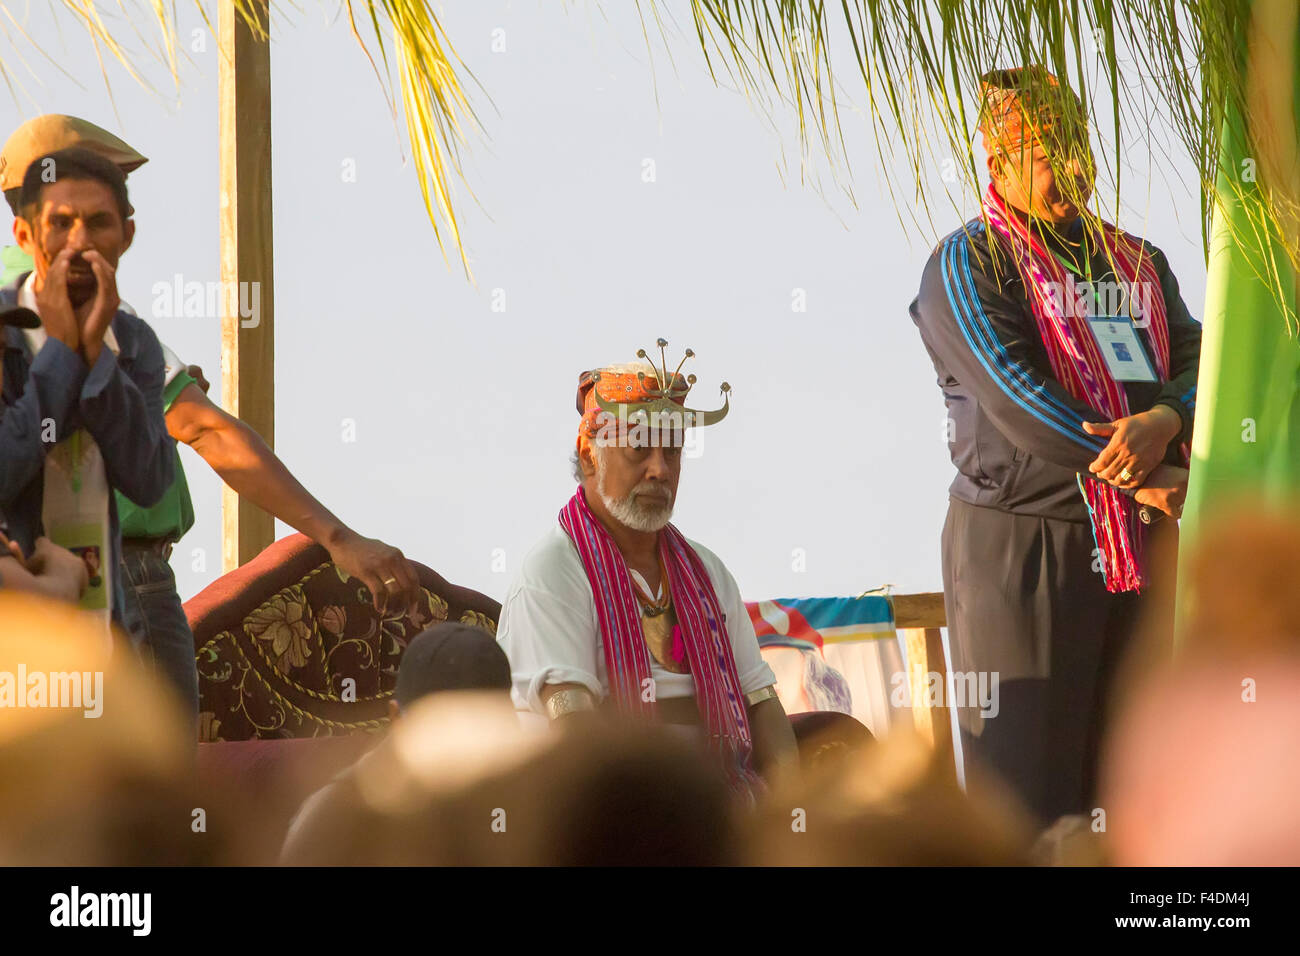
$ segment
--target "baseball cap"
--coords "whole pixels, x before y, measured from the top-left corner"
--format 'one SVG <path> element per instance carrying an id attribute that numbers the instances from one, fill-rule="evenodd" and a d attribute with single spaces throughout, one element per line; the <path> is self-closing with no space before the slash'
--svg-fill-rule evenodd
<path id="1" fill-rule="evenodd" d="M 119 138 L 98 126 L 80 118 L 61 114 L 46 114 L 34 118 L 19 126 L 0 149 L 0 192 L 20 188 L 27 168 L 34 160 L 55 151 L 72 147 L 80 147 L 96 153 L 116 164 L 124 173 L 130 173 L 149 160 Z"/>
<path id="2" fill-rule="evenodd" d="M 479 627 L 456 622 L 442 622 L 425 630 L 411 641 L 402 657 L 395 686 L 395 695 L 400 706 L 405 710 L 417 700 L 432 693 L 455 690 L 491 690 L 508 691 L 511 686 L 510 664 L 504 652 L 493 636 Z"/>

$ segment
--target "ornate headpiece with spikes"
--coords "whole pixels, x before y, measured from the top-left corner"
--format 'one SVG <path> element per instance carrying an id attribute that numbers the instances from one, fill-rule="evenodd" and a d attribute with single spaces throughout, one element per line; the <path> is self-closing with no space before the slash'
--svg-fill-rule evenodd
<path id="1" fill-rule="evenodd" d="M 580 381 L 579 394 L 580 410 L 585 410 L 584 394 L 589 386 L 596 407 L 612 415 L 619 421 L 651 425 L 664 420 L 682 423 L 684 427 L 712 425 L 720 421 L 728 414 L 730 385 L 724 381 L 720 387 L 724 397 L 724 406 L 711 412 L 685 408 L 685 398 L 697 379 L 693 373 L 682 378 L 680 371 L 686 360 L 695 356 L 693 350 L 687 348 L 683 358 L 672 375 L 668 373 L 665 349 L 669 343 L 661 337 L 656 343 L 661 353 L 661 365 L 658 369 L 648 361 L 646 349 L 638 349 L 637 356 L 649 367 L 650 375 L 643 369 L 636 369 L 634 385 L 631 370 L 607 368 L 584 373 Z"/>

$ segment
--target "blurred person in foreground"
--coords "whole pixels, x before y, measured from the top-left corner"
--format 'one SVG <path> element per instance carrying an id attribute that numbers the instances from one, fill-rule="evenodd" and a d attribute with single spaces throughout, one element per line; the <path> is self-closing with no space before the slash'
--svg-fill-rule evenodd
<path id="1" fill-rule="evenodd" d="M 1141 866 L 1300 866 L 1300 818 L 1295 809 L 1300 789 L 1300 553 L 1300 511 L 1242 502 L 1226 508 L 1202 526 L 1187 569 L 1187 593 L 1193 601 L 1186 610 L 1176 661 L 1153 673 L 1138 664 L 1129 669 L 1123 705 L 1107 743 L 1100 807 L 1106 811 L 1108 856 L 1115 864 Z"/>
<path id="2" fill-rule="evenodd" d="M 1001 780 L 973 767 L 964 790 L 955 777 L 951 753 L 938 749 L 908 728 L 898 728 L 868 746 L 806 770 L 801 778 L 776 788 L 741 832 L 747 863 L 772 866 L 1001 866 L 1029 864 L 1034 829 L 1031 816 Z"/>
<path id="3" fill-rule="evenodd" d="M 66 603 L 0 589 L 0 803 L 0 866 L 122 866 L 239 863 L 249 859 L 259 837 L 255 818 L 241 816 L 238 826 L 209 810 L 200 828 L 194 809 L 210 806 L 195 789 L 189 773 L 193 746 L 182 731 L 174 700 L 143 672 L 132 655 L 113 655 L 97 619 Z"/>
<path id="4" fill-rule="evenodd" d="M 422 699 L 450 692 L 478 692 L 489 701 L 496 695 L 499 703 L 508 703 L 510 673 L 507 658 L 491 635 L 476 626 L 444 621 L 423 631 L 410 642 L 402 657 L 393 698 L 388 702 L 389 715 L 395 725 Z M 338 854 L 337 838 L 333 834 L 339 815 L 355 797 L 355 781 L 367 763 L 377 760 L 373 749 L 306 800 L 290 824 L 282 852 L 283 861 L 296 864 L 350 862 Z M 478 739 L 472 728 L 463 728 L 471 745 Z"/>
<path id="5" fill-rule="evenodd" d="M 537 734 L 521 727 L 507 695 L 458 692 L 431 695 L 413 704 L 383 742 L 337 792 L 328 819 L 316 838 L 282 860 L 289 865 L 523 865 L 596 866 L 723 865 L 739 862 L 733 801 L 721 775 L 698 747 L 656 726 L 616 719 L 587 726 L 582 733 Z"/>
<path id="6" fill-rule="evenodd" d="M 775 690 L 775 677 L 760 653 L 755 633 L 734 577 L 712 552 L 684 536 L 670 521 L 677 497 L 685 429 L 720 422 L 730 407 L 704 413 L 684 407 L 694 379 L 649 363 L 641 350 L 641 362 L 586 371 L 579 378 L 576 407 L 581 416 L 573 468 L 580 485 L 541 542 L 526 557 L 504 600 L 497 637 L 511 661 L 516 706 L 558 721 L 581 720 L 599 704 L 625 715 L 685 727 L 690 735 L 707 742 L 735 794 L 746 800 L 762 793 L 763 779 L 798 766 L 795 737 Z"/>
<path id="7" fill-rule="evenodd" d="M 162 399 L 167 434 L 191 447 L 234 491 L 324 546 L 342 572 L 363 581 L 377 608 L 410 606 L 419 595 L 418 575 L 397 548 L 361 535 L 343 523 L 308 492 L 253 429 L 208 399 L 208 383 L 199 367 L 185 364 L 162 342 L 164 364 Z M 122 538 L 121 579 L 125 582 L 122 621 L 139 643 L 142 658 L 177 690 L 191 723 L 197 719 L 199 693 L 193 640 L 169 561 L 174 546 L 194 525 L 195 515 L 179 453 L 173 455 L 174 478 L 159 501 L 145 508 L 119 493 L 115 497 Z M 0 186 L 12 211 L 18 217 L 20 185 L 34 159 L 58 149 L 82 148 L 113 163 L 124 178 L 149 160 L 115 135 L 84 119 L 60 114 L 44 114 L 19 126 L 0 149 Z M 3 282 L 18 282 L 36 266 L 26 249 L 11 245 L 3 249 Z M 122 310 L 134 315 L 132 307 L 122 302 Z"/>

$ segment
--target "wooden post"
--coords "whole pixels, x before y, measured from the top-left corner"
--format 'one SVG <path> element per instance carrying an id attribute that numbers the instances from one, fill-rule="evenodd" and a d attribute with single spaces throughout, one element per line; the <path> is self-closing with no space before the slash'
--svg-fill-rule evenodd
<path id="1" fill-rule="evenodd" d="M 274 447 L 274 371 L 270 52 L 268 37 L 258 38 L 237 13 L 234 0 L 221 0 L 218 24 L 220 156 L 220 244 L 223 311 L 222 322 L 222 376 L 224 408 L 258 432 L 270 447 Z M 250 560 L 274 540 L 274 518 L 227 487 L 223 487 L 223 568 L 227 572 Z M 269 31 L 269 15 L 264 0 L 259 5 L 261 23 Z"/>
<path id="2" fill-rule="evenodd" d="M 912 709 L 914 725 L 919 734 L 933 747 L 945 764 L 951 763 L 952 773 L 956 775 L 955 751 L 951 728 L 951 711 L 946 697 L 938 706 L 930 706 L 928 700 L 929 674 L 937 674 L 946 696 L 948 685 L 948 667 L 943 648 L 941 628 L 946 625 L 946 619 L 943 592 L 898 596 L 893 597 L 896 626 L 901 633 L 907 647 L 908 679 L 912 697 Z"/>

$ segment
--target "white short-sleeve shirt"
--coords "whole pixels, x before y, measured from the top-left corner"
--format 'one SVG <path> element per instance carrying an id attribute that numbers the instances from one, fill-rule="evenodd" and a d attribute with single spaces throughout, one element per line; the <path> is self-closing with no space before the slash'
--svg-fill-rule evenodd
<path id="1" fill-rule="evenodd" d="M 498 625 L 498 640 L 510 661 L 512 676 L 512 695 L 517 709 L 545 713 L 539 692 L 545 684 L 571 683 L 583 685 L 600 700 L 608 696 L 610 688 L 593 592 L 577 551 L 568 535 L 557 522 L 528 554 L 507 593 Z M 687 539 L 707 570 L 718 599 L 732 645 L 742 694 L 775 684 L 775 675 L 761 656 L 755 632 L 733 576 L 711 551 Z M 651 671 L 657 699 L 666 699 L 695 696 L 693 675 L 672 673 L 660 667 L 651 655 Z"/>

